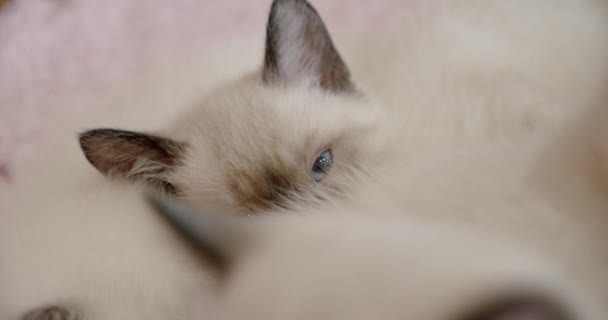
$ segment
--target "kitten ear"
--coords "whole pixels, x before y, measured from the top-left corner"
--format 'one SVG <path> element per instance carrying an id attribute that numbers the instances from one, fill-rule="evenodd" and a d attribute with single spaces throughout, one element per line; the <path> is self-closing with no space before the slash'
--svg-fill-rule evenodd
<path id="1" fill-rule="evenodd" d="M 275 0 L 272 5 L 267 27 L 267 33 L 265 59 L 263 77 L 267 83 L 291 83 L 311 77 L 314 82 L 322 88 L 334 92 L 354 91 L 354 87 L 350 79 L 350 73 L 334 46 L 331 38 L 321 18 L 313 7 L 306 0 Z"/>
<path id="2" fill-rule="evenodd" d="M 147 199 L 155 211 L 159 213 L 193 248 L 206 259 L 219 275 L 226 275 L 235 263 L 239 254 L 245 245 L 250 245 L 252 241 L 251 232 L 252 226 L 243 224 L 234 217 L 229 217 L 225 215 L 207 213 L 196 210 L 172 198 L 155 193 L 147 193 Z"/>
<path id="3" fill-rule="evenodd" d="M 166 179 L 167 173 L 179 163 L 184 153 L 186 145 L 169 139 L 147 134 L 121 130 L 109 129 L 95 129 L 81 133 L 79 139 L 81 148 L 89 162 L 104 175 L 111 177 L 124 178 L 149 183 L 170 192 L 175 192 L 174 188 Z"/>
<path id="4" fill-rule="evenodd" d="M 463 320 L 574 320 L 574 318 L 563 310 L 560 306 L 545 300 L 528 297 L 520 297 L 505 300 L 487 306 L 471 315 L 463 318 Z"/>

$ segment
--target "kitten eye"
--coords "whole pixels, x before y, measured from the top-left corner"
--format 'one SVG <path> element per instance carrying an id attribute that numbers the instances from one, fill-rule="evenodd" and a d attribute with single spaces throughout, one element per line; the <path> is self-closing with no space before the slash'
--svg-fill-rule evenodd
<path id="1" fill-rule="evenodd" d="M 315 182 L 319 182 L 327 175 L 333 164 L 333 156 L 331 150 L 327 149 L 318 156 L 315 161 L 311 171 L 311 177 Z"/>

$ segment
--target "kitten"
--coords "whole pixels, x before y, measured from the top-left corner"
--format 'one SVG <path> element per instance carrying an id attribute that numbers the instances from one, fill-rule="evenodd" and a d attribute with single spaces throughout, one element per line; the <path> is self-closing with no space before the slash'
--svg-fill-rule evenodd
<path id="1" fill-rule="evenodd" d="M 132 188 L 109 182 L 104 184 L 54 179 L 72 168 L 62 162 L 63 170 L 48 172 L 50 186 L 25 182 L 0 198 L 0 231 L 0 281 L 0 318 L 15 319 L 33 306 L 62 305 L 66 316 L 75 312 L 91 320 L 112 318 L 127 319 L 239 319 L 245 316 L 255 319 L 309 318 L 356 319 L 360 318 L 454 320 L 467 319 L 512 320 L 603 319 L 608 295 L 606 238 L 608 133 L 603 120 L 608 116 L 607 99 L 558 131 L 530 143 L 487 144 L 426 155 L 427 168 L 392 167 L 390 176 L 354 187 L 354 197 L 319 209 L 300 209 L 297 214 L 250 218 L 205 214 L 162 198 L 153 202 L 179 232 L 169 228 L 146 207 Z M 179 233 L 186 234 L 191 246 L 179 240 Z"/>
<path id="2" fill-rule="evenodd" d="M 491 143 L 426 155 L 427 168 L 392 167 L 384 179 L 354 186 L 354 198 L 336 202 L 321 209 L 301 209 L 295 214 L 251 218 L 205 215 L 164 198 L 153 203 L 180 232 L 170 228 L 146 206 L 133 186 L 82 179 L 64 174 L 73 168 L 69 163 L 43 164 L 34 170 L 30 181 L 19 180 L 9 192 L 0 194 L 0 304 L 0 319 L 12 319 L 39 314 L 35 307 L 57 314 L 61 305 L 65 319 L 76 313 L 87 319 L 239 319 L 246 315 L 252 319 L 309 318 L 355 319 L 359 318 L 452 320 L 467 319 L 512 320 L 602 319 L 608 294 L 605 216 L 608 206 L 606 165 L 608 132 L 603 124 L 608 112 L 604 102 L 560 130 L 530 143 Z M 185 230 L 190 246 L 178 236 Z"/>
<path id="3" fill-rule="evenodd" d="M 350 185 L 357 174 L 380 159 L 375 147 L 380 143 L 378 134 L 385 117 L 380 109 L 370 104 L 360 95 L 350 77 L 350 72 L 335 47 L 321 18 L 307 1 L 274 1 L 268 21 L 264 61 L 261 70 L 224 84 L 197 101 L 195 107 L 181 115 L 166 136 L 114 129 L 94 129 L 83 132 L 80 136 L 81 147 L 90 163 L 106 176 L 124 178 L 157 186 L 164 191 L 195 202 L 245 210 L 284 208 L 288 200 L 305 199 L 313 202 L 341 192 Z"/>
<path id="4" fill-rule="evenodd" d="M 381 35 L 365 44 L 388 55 L 386 66 L 351 63 L 353 75 L 368 74 L 356 85 L 345 85 L 345 72 L 318 16 L 305 1 L 275 1 L 271 15 L 270 38 L 288 30 L 297 36 L 279 37 L 313 50 L 288 50 L 266 61 L 264 71 L 244 78 L 209 95 L 207 102 L 183 118 L 165 137 L 112 130 L 97 130 L 84 133 L 80 141 L 87 157 L 103 173 L 158 185 L 192 202 L 258 211 L 273 207 L 293 207 L 291 199 L 323 197 L 335 190 L 352 189 L 351 212 L 396 213 L 428 212 L 430 216 L 477 222 L 480 228 L 506 234 L 517 230 L 511 237 L 548 249 L 550 258 L 566 252 L 567 271 L 581 274 L 572 261 L 596 265 L 604 258 L 589 255 L 587 250 L 574 251 L 581 241 L 592 250 L 603 241 L 582 241 L 581 233 L 602 239 L 600 231 L 590 229 L 591 224 L 601 228 L 601 192 L 578 166 L 572 171 L 569 162 L 538 161 L 538 146 L 545 146 L 546 127 L 560 126 L 562 119 L 592 99 L 605 67 L 605 9 L 605 2 L 552 3 L 553 15 L 546 16 L 541 27 L 534 18 L 545 15 L 543 3 L 468 1 L 453 7 L 443 0 L 431 6 L 450 10 L 421 10 L 420 16 L 434 18 L 418 22 L 402 35 L 404 44 L 390 42 L 389 51 L 374 45 L 392 37 Z M 70 179 L 71 166 L 65 163 L 62 171 L 47 163 L 44 170 L 29 170 L 34 179 L 0 195 L 0 248 L 4 258 L 0 276 L 6 285 L 0 303 L 1 318 L 13 319 L 33 306 L 52 304 L 74 306 L 91 318 L 172 318 L 188 309 L 188 296 L 203 296 L 208 272 L 196 265 L 197 260 L 155 221 L 132 193 L 112 184 Z M 352 184 L 358 171 L 373 171 L 376 183 Z M 548 241 L 545 232 L 538 232 L 538 226 L 567 235 L 562 241 Z M 322 72 L 329 56 L 339 76 Z M 370 52 L 362 48 L 348 58 L 356 63 Z M 549 151 L 546 159 L 565 159 L 577 153 L 569 149 L 554 158 Z M 453 43 L 477 35 L 484 41 L 471 41 L 472 47 Z M 565 212 L 584 212 L 583 225 Z M 583 189 L 569 187 L 565 177 L 580 181 Z M 276 65 L 277 74 L 266 67 L 286 57 L 295 58 Z M 470 16 L 485 16 L 502 20 L 471 21 Z M 313 27 L 313 32 L 302 33 L 293 26 Z M 270 51 L 296 47 L 268 45 Z M 530 182 L 526 179 L 536 170 L 540 176 Z M 595 207 L 585 211 L 582 203 Z M 501 56 L 490 49 L 501 48 Z M 540 37 L 554 31 L 554 37 Z M 561 47 L 573 40 L 575 45 Z"/>
<path id="5" fill-rule="evenodd" d="M 342 49 L 339 53 L 322 19 L 309 3 L 303 0 L 273 1 L 267 28 L 264 62 L 261 70 L 242 76 L 247 69 L 234 59 L 219 64 L 230 74 L 242 74 L 237 80 L 221 82 L 198 98 L 197 84 L 210 82 L 216 73 L 207 74 L 194 66 L 197 75 L 173 73 L 157 77 L 175 83 L 168 89 L 150 84 L 140 104 L 152 110 L 155 100 L 168 104 L 166 96 L 177 97 L 173 103 L 180 112 L 170 129 L 156 135 L 113 129 L 95 129 L 81 133 L 80 143 L 87 158 L 102 174 L 151 184 L 192 202 L 241 209 L 248 212 L 287 207 L 294 200 L 310 202 L 343 194 L 361 175 L 372 174 L 390 160 L 418 163 L 416 159 L 427 150 L 528 136 L 544 131 L 576 113 L 578 108 L 594 99 L 600 79 L 608 73 L 607 6 L 605 2 L 592 0 L 554 4 L 551 0 L 532 3 L 522 1 L 508 2 L 471 0 L 463 2 L 435 1 L 411 8 L 394 31 L 383 33 L 363 32 L 355 36 L 337 28 Z M 194 88 L 181 90 L 193 94 L 170 94 L 178 86 Z M 192 105 L 190 112 L 177 105 Z M 546 7 L 551 7 L 551 15 L 546 14 Z"/>
<path id="6" fill-rule="evenodd" d="M 32 178 L 16 180 L 11 188 L 0 194 L 0 315 L 0 319 L 9 320 L 138 319 L 204 319 L 203 315 L 195 307 L 215 284 L 213 270 L 207 266 L 207 262 L 196 255 L 161 220 L 156 218 L 143 201 L 140 190 L 134 186 L 108 181 L 91 181 L 70 176 L 70 165 L 48 163 L 37 168 L 31 168 L 32 172 L 49 179 Z"/>

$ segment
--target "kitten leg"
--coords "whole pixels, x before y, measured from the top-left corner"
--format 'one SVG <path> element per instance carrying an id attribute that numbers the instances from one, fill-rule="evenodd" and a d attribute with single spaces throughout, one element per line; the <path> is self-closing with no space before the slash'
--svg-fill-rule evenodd
<path id="1" fill-rule="evenodd" d="M 46 307 L 38 308 L 26 314 L 21 320 L 78 320 L 78 317 L 76 313 L 70 310 L 66 309 L 62 307 L 54 306 L 48 306 Z"/>

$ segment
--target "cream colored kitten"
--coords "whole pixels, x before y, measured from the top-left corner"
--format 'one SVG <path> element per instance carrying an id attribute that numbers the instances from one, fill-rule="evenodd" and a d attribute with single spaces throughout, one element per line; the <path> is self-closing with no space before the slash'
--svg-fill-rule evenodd
<path id="1" fill-rule="evenodd" d="M 275 1 L 272 7 L 268 23 L 264 64 L 259 72 L 243 69 L 241 77 L 217 86 L 202 98 L 198 96 L 187 102 L 177 100 L 177 104 L 192 106 L 191 110 L 183 112 L 164 136 L 112 129 L 97 129 L 83 132 L 80 137 L 81 146 L 88 160 L 105 175 L 146 182 L 171 193 L 195 202 L 245 210 L 270 209 L 284 207 L 288 200 L 300 199 L 315 202 L 342 191 L 352 184 L 355 176 L 365 168 L 372 166 L 382 157 L 381 127 L 387 118 L 382 109 L 371 104 L 358 93 L 350 77 L 350 73 L 334 46 L 321 18 L 306 1 Z M 177 79 L 184 82 L 199 83 L 196 79 Z"/>
<path id="2" fill-rule="evenodd" d="M 34 168 L 30 181 L 21 180 L 11 191 L 0 195 L 0 302 L 0 319 L 17 319 L 35 306 L 60 305 L 88 319 L 239 319 L 245 317 L 256 319 L 308 318 L 363 319 L 373 316 L 380 319 L 467 320 L 522 320 L 603 319 L 608 293 L 605 225 L 608 202 L 606 185 L 607 131 L 603 123 L 608 113 L 603 103 L 555 134 L 530 143 L 485 144 L 476 147 L 451 149 L 426 157 L 427 168 L 392 167 L 391 176 L 353 188 L 356 196 L 320 210 L 302 209 L 299 214 L 249 218 L 208 216 L 161 199 L 155 204 L 181 230 L 186 230 L 195 247 L 188 246 L 144 204 L 136 190 L 118 184 L 65 175 L 74 167 L 64 162 Z"/>
<path id="3" fill-rule="evenodd" d="M 239 52 L 248 52 L 242 60 L 231 53 L 208 73 L 195 63 L 183 63 L 185 71 L 157 75 L 140 85 L 140 97 L 131 96 L 130 103 L 140 119 L 163 108 L 176 108 L 172 125 L 157 135 L 110 129 L 85 131 L 81 136 L 81 144 L 89 161 L 105 175 L 150 183 L 193 202 L 219 205 L 246 211 L 284 207 L 295 199 L 312 201 L 343 193 L 361 172 L 372 173 L 390 159 L 416 164 L 418 156 L 429 150 L 530 136 L 549 129 L 596 99 L 599 84 L 608 76 L 608 4 L 600 0 L 572 1 L 501 1 L 471 0 L 455 2 L 438 0 L 414 6 L 394 31 L 383 33 L 336 29 L 336 47 L 316 10 L 304 0 L 274 1 L 268 24 L 265 55 L 261 70 L 244 75 L 255 68 L 258 44 Z M 221 67 L 227 69 L 221 77 L 216 69 Z"/>
<path id="4" fill-rule="evenodd" d="M 318 212 L 311 216 L 291 215 L 223 220 L 195 212 L 185 212 L 171 204 L 158 204 L 164 212 L 186 221 L 181 225 L 200 234 L 196 254 L 152 213 L 132 188 L 110 183 L 103 185 L 46 186 L 13 195 L 0 203 L 3 214 L 0 221 L 0 248 L 3 258 L 0 262 L 0 318 L 18 320 L 33 306 L 60 305 L 69 309 L 44 309 L 29 319 L 44 319 L 53 312 L 63 320 L 78 314 L 83 319 L 281 319 L 287 317 L 291 319 L 366 319 L 372 316 L 379 319 L 478 320 L 528 320 L 601 319 L 606 310 L 598 288 L 586 286 L 586 278 L 596 274 L 569 273 L 563 267 L 565 256 L 560 259 L 520 244 L 516 239 L 501 236 L 472 224 L 436 222 L 412 217 L 382 218 L 366 213 L 359 215 L 351 210 Z M 374 214 L 389 213 L 391 205 L 379 203 Z M 76 201 L 72 196 L 76 191 L 82 195 Z M 219 282 L 209 278 L 213 274 L 219 275 Z"/>
<path id="5" fill-rule="evenodd" d="M 88 159 L 104 174 L 150 182 L 193 202 L 255 211 L 275 207 L 296 207 L 299 198 L 324 198 L 348 187 L 357 196 L 333 211 L 406 215 L 416 214 L 458 220 L 518 243 L 546 253 L 548 261 L 559 260 L 556 272 L 574 276 L 590 297 L 604 297 L 605 279 L 594 270 L 604 270 L 603 227 L 605 207 L 601 181 L 588 176 L 605 172 L 600 166 L 588 166 L 597 148 L 581 149 L 592 136 L 586 135 L 563 148 L 550 129 L 594 100 L 606 70 L 606 5 L 605 1 L 537 2 L 462 1 L 456 5 L 442 0 L 415 14 L 405 31 L 397 35 L 373 35 L 360 50 L 346 51 L 345 60 L 351 62 L 356 84 L 345 81 L 350 78 L 318 17 L 306 2 L 298 0 L 276 1 L 271 16 L 269 43 L 264 70 L 214 91 L 162 137 L 114 130 L 87 131 L 80 139 Z M 174 318 L 199 319 L 186 297 L 204 295 L 207 270 L 195 264 L 196 256 L 186 251 L 132 194 L 118 186 L 71 176 L 85 164 L 76 156 L 59 164 L 44 163 L 41 170 L 26 168 L 32 177 L 16 183 L 14 189 L 0 194 L 0 256 L 4 257 L 0 266 L 2 289 L 0 305 L 1 318 L 13 319 L 31 308 L 51 304 L 72 306 L 92 319 Z M 375 182 L 361 186 L 352 183 L 361 171 L 374 173 Z M 330 163 L 331 171 L 317 170 L 320 163 Z M 372 51 L 381 52 L 380 58 L 368 59 Z M 143 98 L 154 102 L 154 92 Z M 450 250 L 437 248 L 438 256 Z M 589 292 L 591 282 L 598 288 Z"/>

